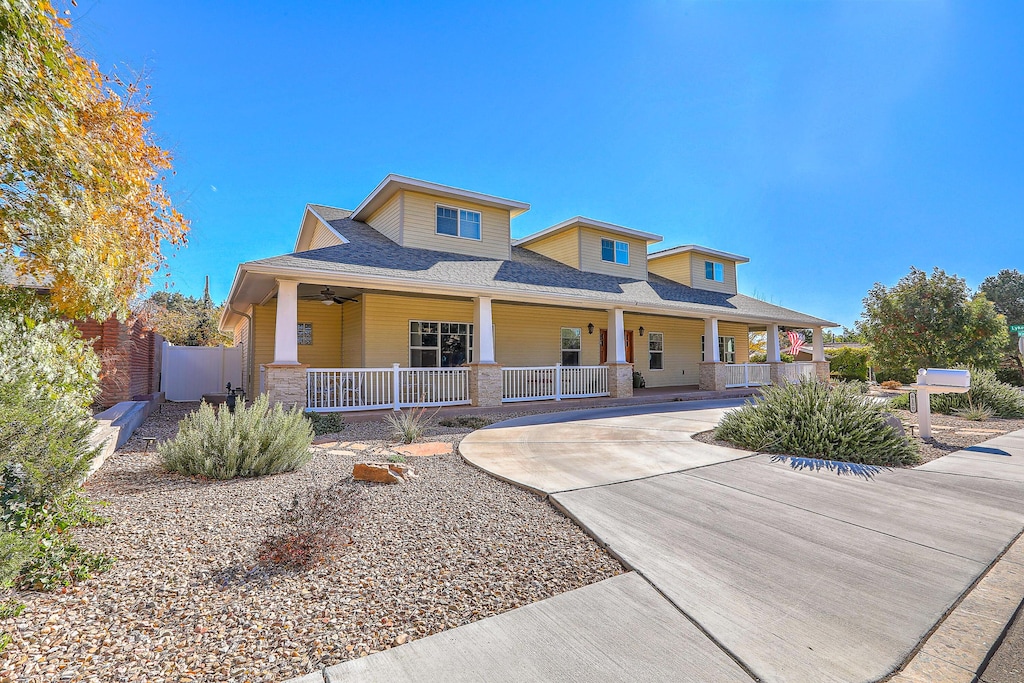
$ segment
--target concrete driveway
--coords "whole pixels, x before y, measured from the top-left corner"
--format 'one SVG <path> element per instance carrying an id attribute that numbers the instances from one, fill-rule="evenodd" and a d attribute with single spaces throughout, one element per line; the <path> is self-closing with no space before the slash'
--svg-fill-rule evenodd
<path id="1" fill-rule="evenodd" d="M 618 556 L 631 573 L 326 671 L 327 680 L 622 680 L 863 682 L 880 680 L 899 668 L 946 613 L 1024 529 L 1024 434 L 1007 435 L 913 470 L 885 471 L 869 479 L 792 468 L 760 455 L 713 447 L 689 439 L 693 432 L 713 427 L 726 405 L 669 405 L 538 416 L 507 422 L 473 434 L 460 447 L 466 459 L 498 476 L 550 494 L 549 498 Z M 1024 563 L 1018 574 L 1024 587 Z"/>

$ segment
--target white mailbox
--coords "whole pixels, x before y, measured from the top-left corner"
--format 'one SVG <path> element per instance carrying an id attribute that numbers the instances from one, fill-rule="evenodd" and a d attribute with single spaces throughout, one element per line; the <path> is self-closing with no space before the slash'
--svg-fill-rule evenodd
<path id="1" fill-rule="evenodd" d="M 929 368 L 918 370 L 918 382 L 910 386 L 917 391 L 918 419 L 921 438 L 931 438 L 930 409 L 930 394 L 935 393 L 967 393 L 970 388 L 970 372 L 966 370 Z"/>

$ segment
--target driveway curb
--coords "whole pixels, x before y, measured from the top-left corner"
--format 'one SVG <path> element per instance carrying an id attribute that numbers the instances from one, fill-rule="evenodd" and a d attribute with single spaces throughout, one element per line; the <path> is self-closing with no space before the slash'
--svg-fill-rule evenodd
<path id="1" fill-rule="evenodd" d="M 922 643 L 916 652 L 900 671 L 887 679 L 891 683 L 974 683 L 982 681 L 980 675 L 1003 638 L 1019 609 L 1024 592 L 1024 534 L 1021 534 L 978 580 Z"/>

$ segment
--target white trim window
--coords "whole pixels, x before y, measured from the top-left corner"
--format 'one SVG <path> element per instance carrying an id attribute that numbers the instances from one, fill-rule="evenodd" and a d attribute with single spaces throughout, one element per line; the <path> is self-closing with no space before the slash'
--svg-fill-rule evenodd
<path id="1" fill-rule="evenodd" d="M 724 265 L 719 262 L 707 260 L 705 263 L 705 279 L 720 282 L 724 282 Z"/>
<path id="2" fill-rule="evenodd" d="M 601 257 L 602 261 L 624 265 L 629 265 L 629 245 L 627 242 L 603 238 L 601 240 Z"/>
<path id="3" fill-rule="evenodd" d="M 730 363 L 735 363 L 735 347 L 735 337 L 731 336 L 719 336 L 719 354 L 721 362 Z M 702 362 L 706 361 L 705 354 L 705 338 L 703 334 L 701 337 L 701 346 Z"/>
<path id="4" fill-rule="evenodd" d="M 301 322 L 297 324 L 297 344 L 301 346 L 309 346 L 313 345 L 313 324 L 309 322 Z"/>
<path id="5" fill-rule="evenodd" d="M 429 321 L 410 321 L 409 352 L 409 367 L 458 367 L 473 360 L 473 324 Z"/>
<path id="6" fill-rule="evenodd" d="M 563 327 L 561 330 L 561 364 L 564 366 L 579 366 L 581 363 L 581 347 L 582 339 L 581 328 L 575 328 Z"/>
<path id="7" fill-rule="evenodd" d="M 481 240 L 482 213 L 436 204 L 436 234 L 470 239 Z"/>
<path id="8" fill-rule="evenodd" d="M 648 332 L 649 362 L 649 371 L 664 370 L 664 335 L 660 332 Z"/>

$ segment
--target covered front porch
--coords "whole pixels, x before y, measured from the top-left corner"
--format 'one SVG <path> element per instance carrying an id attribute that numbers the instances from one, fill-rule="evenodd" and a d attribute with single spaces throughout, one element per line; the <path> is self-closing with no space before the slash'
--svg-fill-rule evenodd
<path id="1" fill-rule="evenodd" d="M 374 290 L 336 283 L 313 283 L 274 278 L 273 288 L 245 312 L 247 324 L 236 327 L 236 343 L 247 347 L 248 390 L 269 393 L 272 400 L 318 411 L 356 411 L 424 406 L 497 406 L 510 403 L 632 397 L 635 371 L 650 390 L 664 388 L 711 391 L 753 387 L 812 374 L 827 377 L 820 328 L 815 331 L 815 349 L 822 360 L 807 364 L 780 363 L 777 340 L 767 363 L 749 364 L 748 332 L 756 322 L 638 310 L 490 297 Z M 717 344 L 704 344 L 707 338 L 719 340 Z"/>

